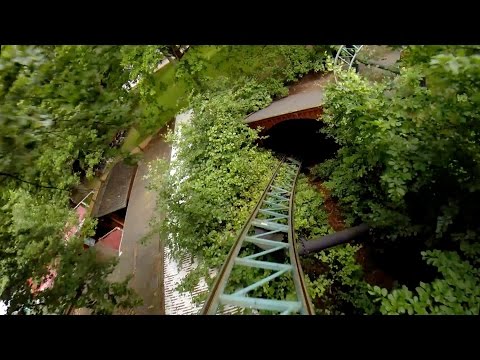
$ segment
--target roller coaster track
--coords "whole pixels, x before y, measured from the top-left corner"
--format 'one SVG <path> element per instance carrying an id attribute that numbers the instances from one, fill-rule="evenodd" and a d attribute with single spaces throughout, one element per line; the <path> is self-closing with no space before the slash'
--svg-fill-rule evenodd
<path id="1" fill-rule="evenodd" d="M 337 68 L 339 66 L 343 68 L 346 67 L 348 71 L 353 65 L 357 56 L 358 52 L 362 49 L 363 45 L 341 45 L 338 50 L 335 57 L 334 64 Z M 336 75 L 334 71 L 335 80 L 337 80 Z"/>
<path id="2" fill-rule="evenodd" d="M 265 311 L 269 313 L 285 315 L 290 314 L 313 315 L 314 311 L 304 281 L 304 277 L 297 252 L 294 233 L 293 213 L 294 207 L 294 191 L 301 163 L 291 158 L 282 158 L 258 202 L 231 249 L 224 264 L 218 274 L 216 280 L 202 309 L 200 314 L 212 314 L 221 313 L 223 308 L 254 309 L 254 311 Z M 283 284 L 288 281 L 296 294 L 289 294 L 288 301 L 286 295 L 282 296 L 262 293 L 263 297 L 247 295 L 254 291 L 258 294 L 268 282 L 273 285 L 275 279 L 281 279 Z M 238 275 L 247 273 L 241 272 L 242 268 L 256 268 L 259 273 L 249 285 L 231 290 L 228 286 L 232 273 L 239 270 Z M 245 281 L 251 277 L 245 276 Z"/>

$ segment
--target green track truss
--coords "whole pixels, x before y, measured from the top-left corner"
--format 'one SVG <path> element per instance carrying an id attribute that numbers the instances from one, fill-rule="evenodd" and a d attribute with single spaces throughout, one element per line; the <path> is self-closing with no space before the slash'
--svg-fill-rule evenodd
<path id="1" fill-rule="evenodd" d="M 363 47 L 363 45 L 353 45 L 349 46 L 341 45 L 338 49 L 334 61 L 334 65 L 337 67 L 345 68 L 349 70 L 353 65 L 358 54 Z M 335 80 L 337 81 L 336 71 L 334 71 Z"/>
<path id="2" fill-rule="evenodd" d="M 283 158 L 278 165 L 270 181 L 230 251 L 224 264 L 217 276 L 216 280 L 202 309 L 200 314 L 217 314 L 220 307 L 229 305 L 242 309 L 251 309 L 267 311 L 280 315 L 294 314 L 313 315 L 314 311 L 304 281 L 304 277 L 297 252 L 295 242 L 293 221 L 294 191 L 301 164 L 293 158 Z M 250 297 L 249 293 L 282 276 L 289 281 L 293 281 L 296 299 L 291 300 L 271 298 Z M 265 276 L 240 289 L 236 289 L 233 293 L 225 293 L 233 267 L 242 267 L 264 269 Z M 250 255 L 240 256 L 247 245 L 250 249 Z"/>

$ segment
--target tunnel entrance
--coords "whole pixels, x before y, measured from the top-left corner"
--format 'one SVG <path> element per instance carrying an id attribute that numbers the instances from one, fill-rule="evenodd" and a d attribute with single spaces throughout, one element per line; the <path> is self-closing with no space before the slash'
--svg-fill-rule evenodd
<path id="1" fill-rule="evenodd" d="M 268 136 L 268 138 L 260 140 L 259 145 L 277 152 L 300 159 L 305 167 L 312 166 L 334 156 L 339 146 L 331 139 L 327 138 L 324 134 L 320 133 L 320 129 L 325 125 L 321 121 L 310 119 L 293 119 L 284 121 L 261 133 L 261 136 Z"/>

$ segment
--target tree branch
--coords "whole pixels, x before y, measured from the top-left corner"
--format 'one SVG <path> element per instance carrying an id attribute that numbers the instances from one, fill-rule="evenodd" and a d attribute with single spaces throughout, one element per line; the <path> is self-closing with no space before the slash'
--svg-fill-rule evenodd
<path id="1" fill-rule="evenodd" d="M 64 189 L 52 186 L 40 185 L 42 184 L 35 183 L 22 179 L 19 177 L 15 175 L 7 173 L 1 172 L 0 171 L 0 176 L 2 176 L 9 177 L 21 182 L 36 186 L 37 187 L 50 189 L 54 189 L 64 191 L 69 191 L 69 189 Z"/>

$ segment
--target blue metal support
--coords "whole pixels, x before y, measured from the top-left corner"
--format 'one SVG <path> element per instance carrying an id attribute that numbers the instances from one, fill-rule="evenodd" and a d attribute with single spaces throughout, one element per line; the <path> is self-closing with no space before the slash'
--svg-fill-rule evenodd
<path id="1" fill-rule="evenodd" d="M 288 158 L 282 160 L 277 167 L 269 183 L 238 237 L 220 271 L 201 312 L 203 314 L 216 314 L 220 305 L 228 305 L 244 308 L 272 311 L 282 314 L 315 314 L 307 292 L 296 248 L 293 229 L 294 190 L 301 164 L 296 160 Z M 295 289 L 296 301 L 290 301 L 283 299 L 250 297 L 249 293 L 261 287 L 275 279 L 289 274 L 288 280 L 293 282 Z M 267 270 L 262 278 L 231 293 L 225 292 L 232 269 L 238 266 L 254 268 Z M 256 244 L 254 253 L 244 256 L 240 256 L 242 249 L 249 244 Z M 273 258 L 272 254 L 280 254 Z"/>

